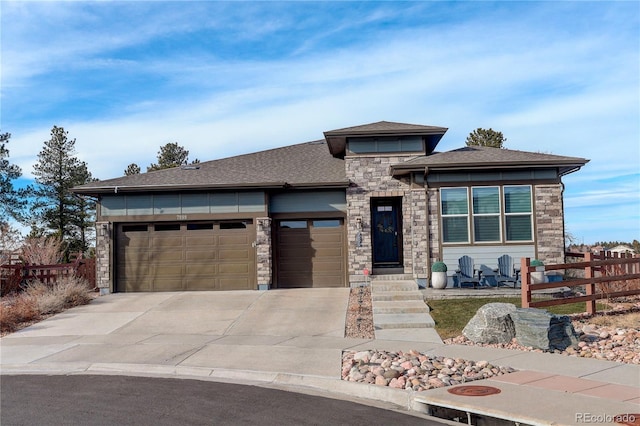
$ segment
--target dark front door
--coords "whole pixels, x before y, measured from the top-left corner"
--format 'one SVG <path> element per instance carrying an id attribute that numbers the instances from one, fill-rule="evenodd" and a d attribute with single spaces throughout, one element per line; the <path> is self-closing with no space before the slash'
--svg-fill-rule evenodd
<path id="1" fill-rule="evenodd" d="M 402 266 L 402 249 L 401 204 L 401 198 L 394 198 L 390 199 L 372 199 L 372 225 L 373 247 L 373 266 L 378 268 L 385 267 L 397 267 Z"/>

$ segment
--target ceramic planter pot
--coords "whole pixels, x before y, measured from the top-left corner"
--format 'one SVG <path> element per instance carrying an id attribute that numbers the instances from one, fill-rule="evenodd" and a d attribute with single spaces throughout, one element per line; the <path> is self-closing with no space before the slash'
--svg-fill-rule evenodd
<path id="1" fill-rule="evenodd" d="M 432 272 L 431 279 L 431 284 L 432 288 L 437 289 L 442 289 L 446 288 L 448 280 L 446 272 Z"/>

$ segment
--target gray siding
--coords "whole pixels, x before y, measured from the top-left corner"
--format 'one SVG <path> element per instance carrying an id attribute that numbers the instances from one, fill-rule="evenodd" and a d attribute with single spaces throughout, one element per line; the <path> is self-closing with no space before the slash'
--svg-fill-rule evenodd
<path id="1" fill-rule="evenodd" d="M 508 182 L 529 180 L 533 181 L 538 180 L 554 180 L 558 178 L 558 174 L 556 169 L 530 169 L 532 170 L 511 171 L 459 172 L 432 172 L 426 177 L 429 184 L 443 183 L 463 183 L 493 181 L 499 181 Z"/>
<path id="2" fill-rule="evenodd" d="M 101 197 L 101 217 L 120 216 L 149 215 L 158 215 L 165 214 L 170 215 L 204 213 L 245 213 L 264 212 L 266 209 L 264 192 L 260 191 L 247 192 L 202 193 L 180 194 L 127 195 L 108 195 Z"/>
<path id="3" fill-rule="evenodd" d="M 276 213 L 318 212 L 346 212 L 346 194 L 344 190 L 338 191 L 300 191 L 276 194 L 272 195 L 270 199 L 270 213 Z"/>
<path id="4" fill-rule="evenodd" d="M 447 247 L 443 246 L 443 262 L 447 265 L 448 269 L 447 275 L 453 276 L 458 266 L 458 259 L 465 255 L 472 257 L 476 265 L 483 264 L 493 269 L 498 267 L 498 258 L 505 254 L 512 256 L 516 265 L 519 265 L 522 257 L 535 258 L 535 245 L 529 244 L 527 245 L 483 246 Z"/>

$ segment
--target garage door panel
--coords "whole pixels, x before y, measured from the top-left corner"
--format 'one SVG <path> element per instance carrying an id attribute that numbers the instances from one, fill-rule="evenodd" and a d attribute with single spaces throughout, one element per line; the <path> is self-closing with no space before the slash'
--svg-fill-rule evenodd
<path id="1" fill-rule="evenodd" d="M 300 273 L 304 273 L 308 274 L 311 268 L 311 264 L 308 262 L 280 262 L 279 265 L 279 272 L 283 274 L 294 272 Z"/>
<path id="2" fill-rule="evenodd" d="M 153 291 L 181 291 L 186 289 L 181 279 L 162 278 L 158 278 L 154 280 Z"/>
<path id="3" fill-rule="evenodd" d="M 280 256 L 284 259 L 308 259 L 313 257 L 315 253 L 315 250 L 309 247 L 300 247 L 294 246 L 296 247 L 290 247 L 280 250 Z"/>
<path id="4" fill-rule="evenodd" d="M 237 231 L 230 235 L 220 235 L 219 238 L 218 244 L 222 246 L 238 245 L 243 246 L 249 244 L 249 239 L 248 235 L 244 234 L 240 234 L 236 233 Z"/>
<path id="5" fill-rule="evenodd" d="M 250 249 L 234 249 L 236 250 L 228 249 L 222 249 L 222 247 L 219 251 L 219 259 L 222 260 L 238 260 L 236 259 L 248 260 L 250 256 Z"/>
<path id="6" fill-rule="evenodd" d="M 342 243 L 343 239 L 341 234 L 334 233 L 334 232 L 330 233 L 318 232 L 317 231 L 313 233 L 313 237 L 312 239 L 313 243 Z"/>
<path id="7" fill-rule="evenodd" d="M 306 230 L 302 231 L 298 230 L 288 230 L 280 230 L 279 237 L 279 242 L 285 245 L 295 244 L 304 245 L 309 245 L 309 232 Z"/>
<path id="8" fill-rule="evenodd" d="M 319 273 L 332 273 L 339 276 L 341 270 L 336 270 L 336 263 L 339 259 L 336 259 L 332 261 L 314 261 L 312 267 L 313 265 L 313 274 L 316 275 Z"/>
<path id="9" fill-rule="evenodd" d="M 250 245 L 255 239 L 255 228 L 251 223 L 240 229 L 220 229 L 218 225 L 210 223 L 166 224 L 157 225 L 151 224 L 119 225 L 117 237 L 116 283 L 117 291 L 163 291 L 255 289 L 255 249 Z M 145 232 L 123 232 L 123 228 L 128 229 L 145 229 Z"/>
<path id="10" fill-rule="evenodd" d="M 160 264 L 154 266 L 153 271 L 157 277 L 169 276 L 176 277 L 181 277 L 184 275 L 185 269 L 183 264 L 177 264 L 173 265 L 167 264 Z"/>
<path id="11" fill-rule="evenodd" d="M 132 248 L 143 247 L 148 247 L 149 245 L 149 238 L 125 238 L 129 241 L 127 241 L 127 246 Z"/>
<path id="12" fill-rule="evenodd" d="M 171 237 L 167 237 L 163 236 L 164 237 L 156 237 L 152 238 L 152 244 L 154 248 L 158 248 L 181 247 L 183 244 L 183 238 L 180 236 Z"/>
<path id="13" fill-rule="evenodd" d="M 186 245 L 189 247 L 209 247 L 214 246 L 216 242 L 215 238 L 211 237 L 202 238 L 192 237 L 187 237 L 186 240 Z"/>
<path id="14" fill-rule="evenodd" d="M 186 261 L 212 261 L 216 259 L 216 254 L 217 254 L 214 250 L 210 249 L 208 250 L 190 250 L 186 251 L 185 256 Z"/>
<path id="15" fill-rule="evenodd" d="M 158 250 L 154 248 L 154 251 L 150 253 L 149 261 L 154 264 L 161 263 L 165 263 L 182 262 L 184 259 L 184 255 L 183 251 L 179 249 L 175 251 L 175 247 L 171 250 Z"/>
<path id="16" fill-rule="evenodd" d="M 223 263 L 219 265 L 219 275 L 232 274 L 247 274 L 249 271 L 249 266 L 246 262 L 244 263 Z"/>
<path id="17" fill-rule="evenodd" d="M 313 275 L 313 287 L 345 287 L 342 283 L 344 279 L 339 275 Z"/>
<path id="18" fill-rule="evenodd" d="M 343 254 L 343 247 L 322 247 L 315 249 L 315 258 L 342 258 Z"/>

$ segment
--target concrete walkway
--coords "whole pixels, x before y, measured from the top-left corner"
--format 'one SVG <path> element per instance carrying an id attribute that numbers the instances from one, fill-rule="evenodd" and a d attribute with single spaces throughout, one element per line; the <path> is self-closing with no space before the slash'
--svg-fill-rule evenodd
<path id="1" fill-rule="evenodd" d="M 455 408 L 471 416 L 506 419 L 523 424 L 585 424 L 587 416 L 605 416 L 599 424 L 613 424 L 613 415 L 640 412 L 640 366 L 564 356 L 478 347 L 444 345 L 440 342 L 427 341 L 408 332 L 399 339 L 348 339 L 343 337 L 349 289 L 301 289 L 277 291 L 167 293 L 151 294 L 116 294 L 100 297 L 89 305 L 72 309 L 13 334 L 0 339 L 0 365 L 2 374 L 114 374 L 183 377 L 250 383 L 331 394 L 343 398 L 361 398 L 387 402 L 418 411 L 433 413 L 440 407 Z M 521 372 L 478 383 L 501 389 L 501 394 L 482 397 L 455 396 L 445 388 L 419 393 L 340 381 L 341 354 L 345 350 L 361 351 L 366 349 L 395 350 L 418 350 L 429 354 L 488 361 L 493 364 L 514 367 Z"/>

